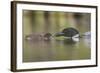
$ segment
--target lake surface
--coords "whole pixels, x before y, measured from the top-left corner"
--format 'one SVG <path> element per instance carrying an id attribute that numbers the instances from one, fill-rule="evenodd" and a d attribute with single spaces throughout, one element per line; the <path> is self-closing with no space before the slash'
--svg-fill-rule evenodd
<path id="1" fill-rule="evenodd" d="M 48 41 L 41 40 L 35 39 L 31 41 L 24 40 L 26 39 L 24 38 L 28 35 L 36 33 L 37 34 L 44 33 L 51 33 L 52 35 L 58 32 L 62 32 L 63 29 L 71 27 L 76 29 L 77 30 L 78 30 L 80 35 L 85 34 L 83 33 L 90 31 L 91 33 L 91 14 L 89 13 L 66 12 L 56 11 L 45 11 L 27 10 L 23 10 L 23 23 L 22 21 L 23 27 L 23 58 L 23 62 L 33 62 L 50 61 L 54 61 L 71 60 L 81 60 L 90 59 L 91 57 L 91 47 L 90 38 L 86 38 L 74 39 L 56 39 L 54 38 Z"/>
<path id="2" fill-rule="evenodd" d="M 53 39 L 48 41 L 40 40 L 42 41 L 30 41 L 24 40 L 24 44 L 23 47 L 24 45 L 23 54 L 23 62 L 34 62 L 49 61 L 54 61 L 69 60 L 77 60 L 90 59 L 91 57 L 90 41 L 91 40 L 84 38 L 80 38 L 82 39 L 77 39 L 75 40 L 71 39 L 57 40 Z"/>

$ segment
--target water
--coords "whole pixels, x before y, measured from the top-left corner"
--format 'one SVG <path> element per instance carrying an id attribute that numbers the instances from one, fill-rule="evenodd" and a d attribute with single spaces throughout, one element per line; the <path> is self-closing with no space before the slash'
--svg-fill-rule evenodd
<path id="1" fill-rule="evenodd" d="M 77 41 L 70 39 L 59 40 L 51 39 L 53 40 L 45 41 L 44 40 L 38 41 L 27 41 L 27 39 L 24 43 L 24 48 L 25 46 L 23 53 L 23 62 L 33 62 L 48 61 L 54 61 L 69 60 L 77 60 L 90 59 L 91 55 L 91 53 L 90 44 L 87 43 L 88 39 L 79 39 L 79 41 Z"/>
<path id="2" fill-rule="evenodd" d="M 43 33 L 43 34 L 47 33 L 51 33 L 53 35 L 55 33 L 60 32 L 64 29 L 67 28 L 72 27 L 78 30 L 80 34 L 80 35 L 88 31 L 91 31 L 90 27 L 92 26 L 90 24 L 91 14 L 87 13 L 80 13 L 64 12 L 56 12 L 50 11 L 52 12 L 46 11 L 23 10 L 23 62 L 33 62 L 50 61 L 55 61 L 72 60 L 82 60 L 91 59 L 91 45 L 90 41 L 92 41 L 88 38 L 84 38 L 86 37 L 78 39 L 55 39 L 55 38 L 48 41 L 40 40 L 36 39 L 28 41 L 25 38 L 26 36 L 31 34 L 34 33 L 39 34 Z"/>

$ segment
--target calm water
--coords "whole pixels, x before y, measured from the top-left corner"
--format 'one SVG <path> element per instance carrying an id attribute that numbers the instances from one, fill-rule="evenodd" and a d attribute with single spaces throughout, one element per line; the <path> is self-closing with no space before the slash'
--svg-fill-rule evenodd
<path id="1" fill-rule="evenodd" d="M 48 32 L 52 34 L 54 33 L 61 32 L 63 29 L 71 27 L 75 28 L 80 32 L 78 33 L 82 34 L 88 31 L 92 31 L 90 29 L 91 25 L 90 24 L 90 20 L 91 14 L 87 13 L 80 13 L 64 12 L 57 12 L 41 11 L 23 10 L 23 62 L 31 62 L 48 61 L 53 61 L 70 60 L 75 60 L 86 59 L 90 59 L 91 57 L 91 56 L 90 39 L 86 38 L 76 39 L 73 40 L 69 39 L 65 39 L 61 40 L 51 39 L 50 41 L 38 40 L 29 41 L 25 40 L 25 37 L 33 33 L 38 33 L 36 34 L 43 33 L 48 33 Z"/>
<path id="2" fill-rule="evenodd" d="M 90 42 L 89 42 L 90 40 L 85 38 L 81 38 L 80 40 L 78 39 L 74 40 L 70 39 L 60 40 L 55 40 L 53 39 L 49 41 L 43 41 L 45 40 L 39 41 L 24 41 L 24 47 L 25 47 L 23 51 L 23 62 L 32 62 L 47 61 L 53 61 L 68 60 L 75 60 L 86 59 L 90 59 L 91 53 L 90 53 L 91 51 L 90 46 Z"/>

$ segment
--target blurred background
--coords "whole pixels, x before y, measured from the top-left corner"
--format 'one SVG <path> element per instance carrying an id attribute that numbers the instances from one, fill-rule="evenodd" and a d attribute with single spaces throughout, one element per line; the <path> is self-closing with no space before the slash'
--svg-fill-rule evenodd
<path id="1" fill-rule="evenodd" d="M 80 34 L 82 34 L 89 31 L 90 33 L 91 27 L 90 23 L 91 15 L 88 13 L 82 13 L 66 12 L 60 12 L 40 11 L 27 10 L 23 10 L 23 62 L 31 62 L 48 61 L 52 61 L 69 60 L 76 60 L 85 59 L 89 59 L 91 58 L 90 39 L 81 39 L 78 41 L 73 40 L 69 39 L 65 40 L 59 40 L 43 41 L 37 40 L 38 38 L 34 39 L 36 40 L 29 41 L 25 40 L 26 36 L 32 34 L 33 34 L 33 37 L 37 37 L 40 36 L 36 34 L 42 34 L 49 33 L 54 34 L 61 31 L 66 28 L 72 27 L 78 30 Z"/>
<path id="2" fill-rule="evenodd" d="M 58 12 L 54 11 L 56 12 L 44 11 L 37 11 L 23 10 L 23 26 L 24 28 L 22 29 L 26 29 L 24 31 L 24 35 L 30 34 L 34 32 L 38 33 L 39 31 L 39 33 L 46 32 L 55 33 L 63 30 L 64 28 L 71 27 L 75 28 L 81 32 L 79 33 L 83 33 L 89 31 L 90 31 L 90 14 L 88 13 L 74 13 L 68 12 L 70 13 L 66 12 Z"/>

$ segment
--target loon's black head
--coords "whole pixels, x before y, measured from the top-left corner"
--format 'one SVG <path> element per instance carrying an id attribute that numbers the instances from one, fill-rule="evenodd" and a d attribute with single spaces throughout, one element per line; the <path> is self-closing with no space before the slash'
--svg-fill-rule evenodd
<path id="1" fill-rule="evenodd" d="M 64 29 L 63 30 L 63 31 L 55 34 L 55 36 L 58 36 L 56 37 L 61 36 L 68 37 L 72 37 L 78 34 L 79 34 L 78 30 L 77 30 L 74 28 L 66 28 Z"/>

